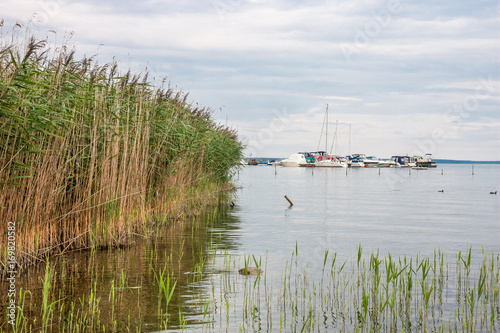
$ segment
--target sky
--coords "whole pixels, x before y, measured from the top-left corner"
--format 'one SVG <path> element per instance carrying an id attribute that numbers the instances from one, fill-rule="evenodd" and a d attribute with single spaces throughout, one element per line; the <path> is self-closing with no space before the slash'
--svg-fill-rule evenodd
<path id="1" fill-rule="evenodd" d="M 189 102 L 211 108 L 216 121 L 237 129 L 247 157 L 286 157 L 299 151 L 325 150 L 335 154 L 361 153 L 386 158 L 396 155 L 423 155 L 430 152 L 435 159 L 500 160 L 500 4 L 498 0 L 456 1 L 354 0 L 350 1 L 218 0 L 199 1 L 185 0 L 101 1 L 35 0 L 0 0 L 0 21 L 4 19 L 3 34 L 10 35 L 13 29 L 19 34 L 27 30 L 39 38 L 49 37 L 52 46 L 65 42 L 75 46 L 78 56 L 95 56 L 100 64 L 117 60 L 122 71 L 147 72 L 154 83 L 166 78 L 170 85 L 188 94 Z M 328 132 L 324 120 L 328 106 Z M 18 21 L 24 28 L 12 28 Z"/>

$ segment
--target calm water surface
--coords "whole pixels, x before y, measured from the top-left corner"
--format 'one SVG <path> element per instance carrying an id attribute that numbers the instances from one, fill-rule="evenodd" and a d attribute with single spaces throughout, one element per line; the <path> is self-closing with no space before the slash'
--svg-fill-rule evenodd
<path id="1" fill-rule="evenodd" d="M 274 255 L 268 256 L 273 265 L 279 265 L 281 254 L 289 254 L 297 242 L 303 257 L 313 260 L 317 257 L 321 261 L 325 247 L 348 256 L 356 252 L 359 244 L 369 251 L 379 251 L 385 253 L 413 255 L 417 254 L 432 255 L 435 249 L 455 253 L 471 246 L 480 253 L 481 245 L 488 251 L 500 251 L 500 197 L 489 193 L 500 188 L 500 165 L 474 165 L 474 176 L 470 165 L 443 164 L 434 169 L 423 170 L 395 169 L 351 169 L 248 167 L 239 176 L 240 190 L 238 194 L 238 204 L 232 213 L 241 223 L 239 238 L 239 252 L 264 254 L 267 250 Z M 288 196 L 294 204 L 290 208 L 283 195 Z"/>
<path id="2" fill-rule="evenodd" d="M 474 165 L 474 176 L 471 165 L 441 164 L 435 169 L 424 170 L 392 169 L 289 168 L 258 166 L 244 167 L 234 179 L 238 187 L 233 199 L 235 205 L 226 212 L 174 228 L 166 235 L 136 243 L 130 247 L 105 251 L 74 253 L 55 260 L 54 297 L 68 304 L 89 298 L 91 291 L 100 298 L 100 318 L 108 326 L 112 317 L 116 331 L 135 325 L 143 331 L 160 331 L 162 318 L 158 313 L 158 272 L 167 267 L 177 282 L 169 308 L 169 326 L 172 330 L 227 331 L 270 331 L 268 322 L 280 322 L 280 308 L 271 308 L 271 300 L 275 299 L 284 270 L 290 266 L 293 258 L 299 274 L 315 282 L 321 278 L 325 250 L 337 253 L 339 260 L 353 258 L 361 245 L 365 256 L 378 251 L 382 257 L 390 253 L 394 256 L 432 256 L 437 249 L 454 258 L 459 251 L 465 252 L 470 246 L 476 262 L 481 257 L 482 251 L 500 253 L 500 196 L 489 193 L 500 189 L 500 165 Z M 244 290 L 262 286 L 253 279 L 240 276 L 237 271 L 248 257 L 251 265 L 260 260 L 264 270 L 262 292 L 251 309 L 260 313 L 245 322 L 247 301 Z M 42 295 L 41 277 L 45 270 L 43 266 L 18 279 L 18 288 L 32 292 L 24 313 L 35 318 L 38 314 Z M 116 302 L 112 302 L 111 289 L 116 287 Z M 291 207 L 285 199 L 285 194 L 294 202 Z M 269 304 L 259 304 L 264 298 Z"/>

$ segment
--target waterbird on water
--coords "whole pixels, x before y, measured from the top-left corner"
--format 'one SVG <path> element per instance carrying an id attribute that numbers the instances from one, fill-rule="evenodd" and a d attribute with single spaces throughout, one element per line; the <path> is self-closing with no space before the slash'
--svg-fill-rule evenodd
<path id="1" fill-rule="evenodd" d="M 494 191 L 490 192 L 490 194 L 495 194 L 496 196 L 497 192 L 497 191 L 492 192 Z"/>
<path id="2" fill-rule="evenodd" d="M 442 192 L 443 194 L 444 190 L 440 190 L 437 192 Z"/>

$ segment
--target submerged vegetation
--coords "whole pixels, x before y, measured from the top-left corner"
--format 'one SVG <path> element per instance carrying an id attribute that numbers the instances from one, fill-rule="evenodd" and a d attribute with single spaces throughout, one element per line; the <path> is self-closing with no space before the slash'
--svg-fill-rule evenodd
<path id="1" fill-rule="evenodd" d="M 433 257 L 392 257 L 390 253 L 383 257 L 378 252 L 365 255 L 359 245 L 358 254 L 349 259 L 340 260 L 335 253 L 325 250 L 320 276 L 316 281 L 310 277 L 308 265 L 303 264 L 296 248 L 286 265 L 281 279 L 276 282 L 266 277 L 263 284 L 259 279 L 244 282 L 243 305 L 240 327 L 248 331 L 326 332 L 330 331 L 351 332 L 496 332 L 500 329 L 500 255 L 493 253 L 484 253 L 476 267 L 471 260 L 472 248 L 465 253 L 458 252 L 455 258 L 450 258 L 442 252 L 436 250 Z M 225 302 L 222 298 L 214 303 Z M 227 295 L 227 291 L 220 294 Z"/>
<path id="2" fill-rule="evenodd" d="M 133 234 L 145 234 L 152 225 L 179 219 L 208 205 L 215 204 L 230 187 L 230 169 L 240 161 L 242 146 L 233 130 L 215 123 L 210 109 L 197 107 L 187 102 L 187 95 L 168 87 L 156 87 L 148 81 L 148 74 L 136 75 L 119 73 L 117 63 L 101 65 L 91 58 L 75 60 L 75 50 L 65 45 L 50 48 L 47 40 L 4 35 L 0 29 L 0 205 L 1 235 L 7 235 L 7 220 L 15 223 L 16 258 L 18 266 L 23 266 L 48 254 L 60 253 L 71 249 L 121 245 L 127 243 Z M 0 270 L 6 267 L 7 236 L 0 238 Z"/>
<path id="3" fill-rule="evenodd" d="M 43 332 L 148 331 L 172 330 L 187 332 L 461 332 L 498 332 L 500 328 L 500 255 L 486 252 L 472 261 L 472 249 L 454 254 L 446 254 L 438 250 L 431 256 L 384 256 L 376 252 L 364 253 L 362 247 L 349 258 L 326 249 L 322 258 L 302 258 L 297 247 L 281 268 L 281 275 L 272 275 L 267 265 L 269 254 L 263 258 L 252 255 L 234 256 L 234 248 L 219 248 L 217 236 L 221 228 L 232 228 L 233 220 L 222 222 L 228 216 L 222 212 L 195 219 L 194 223 L 176 225 L 165 234 L 130 247 L 99 252 L 88 251 L 72 256 L 60 256 L 40 266 L 19 282 L 24 286 L 18 294 L 18 316 L 14 328 L 18 333 L 38 330 Z M 258 275 L 242 275 L 237 270 L 254 264 L 259 271 Z M 8 330 L 5 323 L 0 330 Z"/>

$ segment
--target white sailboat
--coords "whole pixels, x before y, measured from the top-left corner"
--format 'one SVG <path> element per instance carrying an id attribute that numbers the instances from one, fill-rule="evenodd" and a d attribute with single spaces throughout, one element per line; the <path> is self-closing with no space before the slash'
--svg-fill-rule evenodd
<path id="1" fill-rule="evenodd" d="M 318 145 L 318 150 L 320 145 L 323 129 L 326 125 L 325 136 L 325 151 L 320 151 L 316 152 L 314 165 L 317 167 L 347 167 L 346 163 L 340 159 L 340 156 L 329 154 L 327 153 L 328 143 L 328 103 L 327 105 L 325 115 L 319 142 Z"/>
<path id="2" fill-rule="evenodd" d="M 316 168 L 317 167 L 346 167 L 346 163 L 343 162 L 336 156 L 326 154 L 324 155 L 318 155 L 314 164 Z"/>

